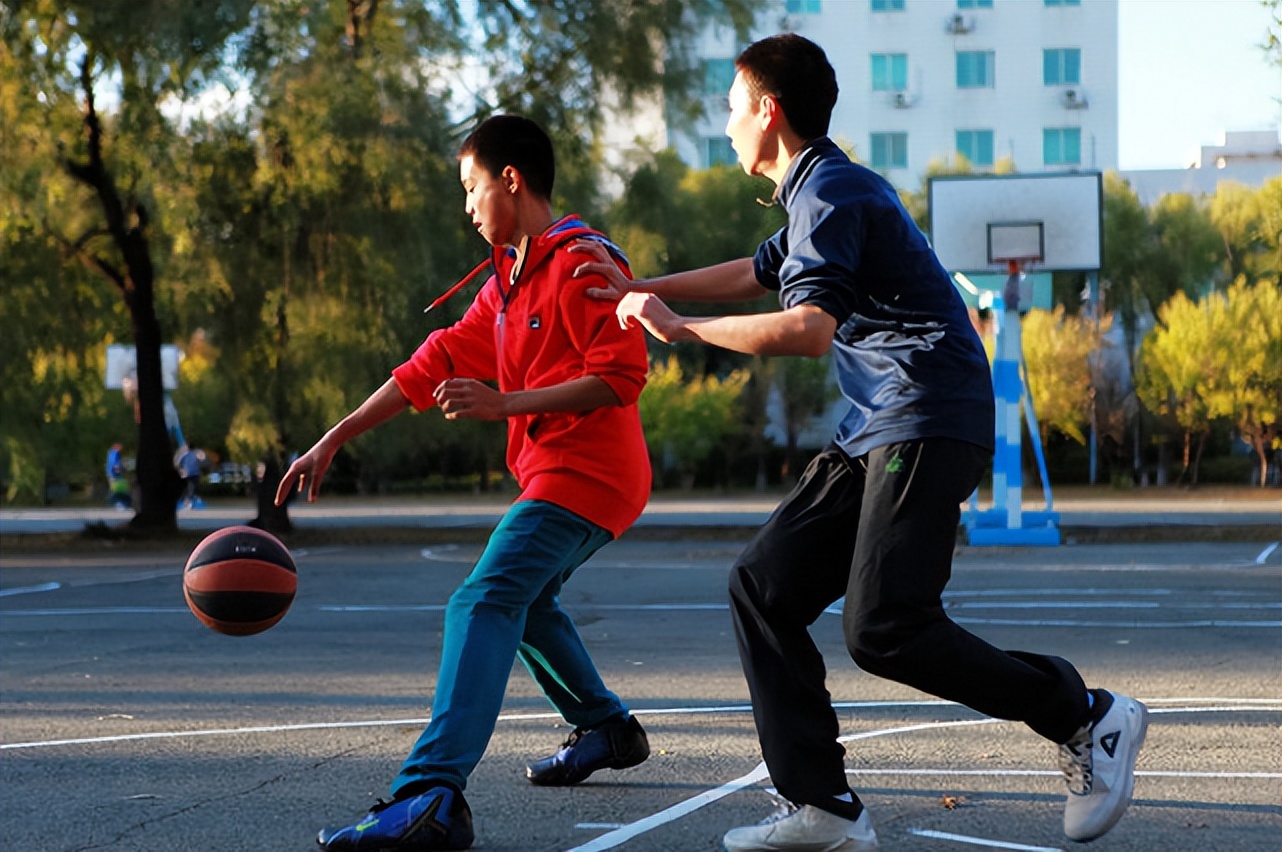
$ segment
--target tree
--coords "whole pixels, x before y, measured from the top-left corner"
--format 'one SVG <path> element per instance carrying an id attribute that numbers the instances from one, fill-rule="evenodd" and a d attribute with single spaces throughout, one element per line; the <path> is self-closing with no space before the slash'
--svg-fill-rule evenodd
<path id="1" fill-rule="evenodd" d="M 666 362 L 652 364 L 649 377 L 638 403 L 642 424 L 655 466 L 660 470 L 673 469 L 691 482 L 696 468 L 712 451 L 740 428 L 738 400 L 748 380 L 747 371 L 735 371 L 723 380 L 711 375 L 688 379 L 675 356 L 669 356 Z"/>
<path id="2" fill-rule="evenodd" d="M 1197 199 L 1186 193 L 1171 193 L 1161 196 L 1149 212 L 1156 242 L 1148 262 L 1147 274 L 1160 288 L 1156 292 L 1161 301 L 1151 304 L 1161 304 L 1167 294 L 1182 292 L 1194 298 L 1213 286 L 1216 271 L 1222 267 L 1225 256 L 1224 244 L 1210 214 L 1209 206 L 1204 199 Z"/>
<path id="3" fill-rule="evenodd" d="M 813 417 L 821 415 L 837 394 L 837 387 L 831 373 L 831 359 L 827 356 L 823 358 L 781 357 L 771 358 L 766 362 L 765 379 L 779 393 L 785 436 L 785 479 L 795 481 L 802 469 L 798 443 L 802 431 Z"/>
<path id="4" fill-rule="evenodd" d="M 169 98 L 181 98 L 221 66 L 224 42 L 245 22 L 249 0 L 219 0 L 177 5 L 156 0 L 137 2 L 86 2 L 39 0 L 4 15 L 6 67 L 26 93 L 17 106 L 23 123 L 33 130 L 49 169 L 60 168 L 78 185 L 67 197 L 45 207 L 37 221 L 61 244 L 67 257 L 96 271 L 117 289 L 129 313 L 136 352 L 139 412 L 137 466 L 141 503 L 131 525 L 140 528 L 176 528 L 176 498 L 180 488 L 164 418 L 160 355 L 163 336 L 156 306 L 157 263 L 152 239 L 162 203 L 156 196 L 159 173 L 170 163 L 172 128 L 160 109 Z M 68 213 L 91 206 L 95 213 L 89 220 Z M 116 102 L 108 113 L 99 107 L 109 93 Z M 39 204 L 38 190 L 24 200 Z"/>
<path id="5" fill-rule="evenodd" d="M 1148 409 L 1175 422 L 1182 431 L 1182 468 L 1180 479 L 1197 485 L 1200 461 L 1206 438 L 1210 434 L 1212 417 L 1208 397 L 1226 358 L 1231 356 L 1225 349 L 1229 342 L 1216 336 L 1224 330 L 1213 328 L 1209 312 L 1180 292 L 1159 310 L 1160 325 L 1144 341 L 1141 352 L 1137 389 L 1140 398 Z"/>
<path id="6" fill-rule="evenodd" d="M 1224 293 L 1213 294 L 1204 304 L 1216 337 L 1224 345 L 1214 358 L 1221 367 L 1208 394 L 1209 414 L 1231 419 L 1242 439 L 1255 451 L 1259 465 L 1259 484 L 1266 485 L 1269 453 L 1278 446 L 1282 433 L 1282 337 L 1282 284 L 1262 281 L 1252 286 L 1241 278 Z"/>
<path id="7" fill-rule="evenodd" d="M 1282 0 L 1260 0 L 1261 4 L 1269 10 L 1270 22 L 1266 29 L 1265 40 L 1260 46 L 1264 51 L 1272 64 L 1282 67 Z"/>
<path id="8" fill-rule="evenodd" d="M 1081 444 L 1086 444 L 1085 428 L 1090 419 L 1091 383 L 1089 356 L 1097 348 L 1099 335 L 1092 320 L 1080 315 L 1067 315 L 1062 305 L 1049 312 L 1033 309 L 1021 319 L 1023 353 L 1028 375 L 1029 391 L 1042 433 L 1041 438 L 1045 445 L 1049 429 L 1054 429 Z M 1107 331 L 1107 320 L 1100 330 Z"/>

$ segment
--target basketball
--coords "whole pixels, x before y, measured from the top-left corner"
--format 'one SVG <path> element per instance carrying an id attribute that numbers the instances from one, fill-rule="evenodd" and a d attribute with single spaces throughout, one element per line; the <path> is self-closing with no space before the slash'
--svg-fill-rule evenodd
<path id="1" fill-rule="evenodd" d="M 233 526 L 216 531 L 201 541 L 188 558 L 183 575 L 184 596 L 191 611 L 206 626 L 219 633 L 235 636 L 253 635 L 265 631 L 281 620 L 291 606 L 297 587 L 296 565 L 287 548 L 274 535 L 248 526 Z"/>

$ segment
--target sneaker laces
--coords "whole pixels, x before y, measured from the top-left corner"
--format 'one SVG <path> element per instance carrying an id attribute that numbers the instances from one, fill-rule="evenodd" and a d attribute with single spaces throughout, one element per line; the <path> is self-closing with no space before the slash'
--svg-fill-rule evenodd
<path id="1" fill-rule="evenodd" d="M 576 727 L 563 743 L 561 747 L 562 750 L 573 747 L 582 737 L 588 733 L 591 729 L 586 727 Z"/>
<path id="2" fill-rule="evenodd" d="M 800 806 L 778 795 L 772 795 L 771 797 L 776 807 L 775 811 L 756 824 L 763 826 L 773 824 L 781 821 L 791 816 L 801 810 Z"/>
<path id="3" fill-rule="evenodd" d="M 1066 779 L 1070 793 L 1077 795 L 1086 795 L 1090 793 L 1093 785 L 1093 768 L 1091 726 L 1087 725 L 1082 727 L 1070 740 L 1059 746 L 1058 755 L 1059 767 Z"/>

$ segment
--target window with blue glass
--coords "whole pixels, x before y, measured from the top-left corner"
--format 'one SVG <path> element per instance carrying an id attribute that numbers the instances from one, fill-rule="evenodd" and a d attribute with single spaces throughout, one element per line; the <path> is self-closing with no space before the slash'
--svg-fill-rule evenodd
<path id="1" fill-rule="evenodd" d="M 907 168 L 908 162 L 908 151 L 907 132 L 884 132 L 870 134 L 871 150 L 871 167 L 875 169 Z"/>
<path id="2" fill-rule="evenodd" d="M 703 59 L 702 66 L 703 73 L 702 88 L 702 94 L 710 96 L 726 96 L 734 80 L 736 71 L 733 59 L 728 58 Z"/>
<path id="3" fill-rule="evenodd" d="M 871 75 L 873 91 L 903 91 L 907 90 L 908 76 L 907 54 L 871 54 Z"/>
<path id="4" fill-rule="evenodd" d="M 992 130 L 977 130 L 957 130 L 955 136 L 955 145 L 957 153 L 963 156 L 973 165 L 979 167 L 986 167 L 994 165 L 994 134 Z"/>
<path id="5" fill-rule="evenodd" d="M 786 0 L 785 7 L 786 14 L 819 14 L 822 10 L 822 0 Z"/>
<path id="6" fill-rule="evenodd" d="M 872 0 L 872 11 L 876 12 L 883 11 L 903 11 L 905 7 L 905 0 Z"/>
<path id="7" fill-rule="evenodd" d="M 1081 84 L 1081 51 L 1077 48 L 1062 48 L 1043 50 L 1044 85 L 1050 85 Z"/>
<path id="8" fill-rule="evenodd" d="M 737 157 L 728 137 L 722 136 L 704 137 L 703 141 L 704 167 L 709 168 L 721 165 L 733 165 L 737 163 Z"/>
<path id="9" fill-rule="evenodd" d="M 995 53 L 991 51 L 957 51 L 956 56 L 956 84 L 958 88 L 979 88 L 995 86 Z"/>
<path id="10" fill-rule="evenodd" d="M 962 9 L 985 8 L 993 8 L 993 0 L 957 0 L 957 8 Z"/>
<path id="11" fill-rule="evenodd" d="M 1081 165 L 1081 128 L 1045 128 L 1043 132 L 1043 160 L 1045 165 Z"/>

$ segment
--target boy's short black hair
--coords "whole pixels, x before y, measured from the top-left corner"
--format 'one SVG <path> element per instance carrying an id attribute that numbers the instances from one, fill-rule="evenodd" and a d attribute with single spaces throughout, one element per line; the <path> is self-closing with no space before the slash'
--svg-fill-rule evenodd
<path id="1" fill-rule="evenodd" d="M 806 141 L 827 135 L 832 111 L 837 101 L 838 89 L 835 73 L 822 48 L 800 35 L 789 33 L 764 38 L 746 47 L 735 61 L 736 68 L 742 75 L 753 100 L 768 94 L 777 100 L 791 128 Z"/>
<path id="2" fill-rule="evenodd" d="M 498 177 L 507 166 L 515 167 L 524 178 L 528 188 L 541 198 L 550 199 L 555 177 L 555 161 L 551 140 L 539 125 L 530 119 L 515 115 L 496 115 L 487 119 L 475 128 L 462 143 L 458 154 L 459 160 L 470 155 L 492 175 Z"/>

